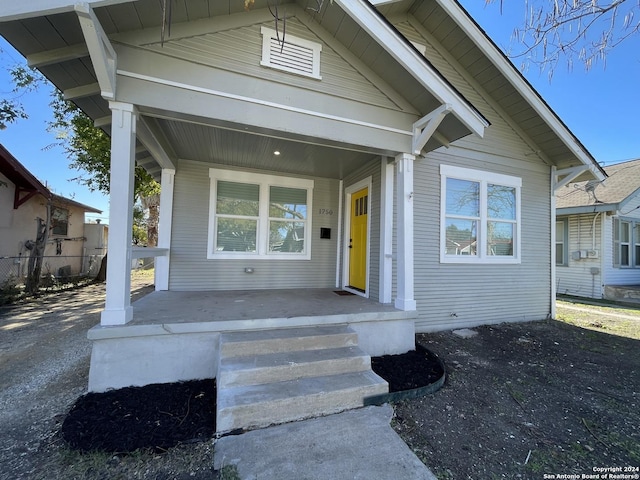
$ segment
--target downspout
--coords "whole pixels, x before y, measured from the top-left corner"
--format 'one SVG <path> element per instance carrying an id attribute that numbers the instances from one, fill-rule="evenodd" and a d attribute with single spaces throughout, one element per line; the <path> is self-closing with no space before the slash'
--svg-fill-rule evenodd
<path id="1" fill-rule="evenodd" d="M 595 281 L 597 276 L 601 273 L 600 269 L 595 267 L 591 267 L 590 271 L 592 276 L 592 298 L 596 298 Z M 591 250 L 595 252 L 595 230 L 596 222 L 601 212 L 597 212 L 594 216 L 592 223 L 591 231 L 592 235 L 592 241 Z"/>

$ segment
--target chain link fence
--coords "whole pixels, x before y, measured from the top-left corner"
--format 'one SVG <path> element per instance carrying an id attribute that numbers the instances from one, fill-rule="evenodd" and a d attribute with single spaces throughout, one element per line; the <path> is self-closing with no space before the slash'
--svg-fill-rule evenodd
<path id="1" fill-rule="evenodd" d="M 94 278 L 98 273 L 104 254 L 93 255 L 67 256 L 63 255 L 45 256 L 43 257 L 41 274 L 43 278 L 43 284 L 52 281 L 63 283 L 79 278 Z M 28 273 L 29 259 L 29 255 L 9 257 L 7 256 L 0 257 L 0 289 L 5 285 L 19 286 L 25 283 Z"/>

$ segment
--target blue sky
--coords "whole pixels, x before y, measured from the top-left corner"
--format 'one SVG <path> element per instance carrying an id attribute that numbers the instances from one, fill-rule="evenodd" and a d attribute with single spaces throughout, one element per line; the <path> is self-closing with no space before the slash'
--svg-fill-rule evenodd
<path id="1" fill-rule="evenodd" d="M 598 161 L 605 165 L 640 157 L 640 35 L 636 35 L 610 53 L 605 67 L 599 63 L 587 73 L 581 65 L 576 65 L 570 73 L 563 63 L 558 65 L 550 82 L 546 72 L 539 72 L 536 66 L 530 67 L 525 76 L 551 107 Z M 27 94 L 20 99 L 29 115 L 29 120 L 21 120 L 0 131 L 0 142 L 38 178 L 58 194 L 69 197 L 104 211 L 102 215 L 91 214 L 89 218 L 100 217 L 107 221 L 108 209 L 108 197 L 89 190 L 71 179 L 79 173 L 68 168 L 68 161 L 63 150 L 58 147 L 47 148 L 56 141 L 52 134 L 46 131 L 47 121 L 51 119 L 50 93 L 46 87 L 36 92 Z M 524 2 L 504 1 L 501 14 L 499 0 L 487 7 L 484 0 L 460 0 L 463 5 L 500 48 L 509 49 L 513 29 L 520 25 L 524 16 Z M 24 59 L 0 37 L 0 97 L 9 98 L 12 86 L 6 69 L 16 63 L 23 63 Z"/>

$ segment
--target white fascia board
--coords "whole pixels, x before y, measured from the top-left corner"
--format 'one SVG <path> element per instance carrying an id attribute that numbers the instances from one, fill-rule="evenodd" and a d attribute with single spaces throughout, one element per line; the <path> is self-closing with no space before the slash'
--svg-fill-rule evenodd
<path id="1" fill-rule="evenodd" d="M 334 0 L 350 17 L 374 39 L 420 83 L 443 104 L 451 104 L 454 115 L 474 133 L 483 138 L 488 123 L 471 104 L 462 97 L 431 65 L 413 49 L 369 6 L 365 4 L 366 0 L 355 1 L 351 0 Z"/>
<path id="2" fill-rule="evenodd" d="M 493 64 L 528 102 L 531 106 L 543 119 L 556 134 L 583 164 L 587 166 L 596 179 L 603 180 L 605 176 L 596 164 L 591 156 L 544 101 L 540 97 L 538 93 L 533 89 L 501 51 L 493 44 L 457 2 L 453 2 L 449 0 L 436 0 L 442 9 L 448 14 L 487 57 Z"/>
<path id="3" fill-rule="evenodd" d="M 598 204 L 579 206 L 571 207 L 567 207 L 557 208 L 556 211 L 557 216 L 561 216 L 579 214 L 588 214 L 600 212 L 614 212 L 619 209 L 619 203 L 613 204 Z"/>
<path id="4" fill-rule="evenodd" d="M 0 22 L 5 22 L 56 14 L 74 11 L 76 1 L 72 0 L 30 0 L 26 1 L 6 0 L 0 0 Z M 120 4 L 125 3 L 130 3 L 137 0 L 85 0 L 81 3 L 89 4 L 93 8 Z"/>

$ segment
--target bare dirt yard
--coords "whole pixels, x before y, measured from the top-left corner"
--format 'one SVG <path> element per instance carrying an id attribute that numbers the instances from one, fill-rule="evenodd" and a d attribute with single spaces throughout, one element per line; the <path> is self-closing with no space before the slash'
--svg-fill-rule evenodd
<path id="1" fill-rule="evenodd" d="M 557 320 L 478 327 L 476 336 L 464 339 L 449 332 L 418 335 L 418 342 L 438 355 L 447 365 L 448 378 L 444 387 L 433 395 L 396 404 L 394 428 L 439 479 L 483 479 L 640 478 L 640 309 L 597 306 L 561 301 L 558 305 Z"/>
<path id="2" fill-rule="evenodd" d="M 394 427 L 439 479 L 558 479 L 565 475 L 601 475 L 593 478 L 640 478 L 640 309 L 558 302 L 559 320 L 476 327 L 477 336 L 465 339 L 448 332 L 417 336 L 418 342 L 441 357 L 449 375 L 443 388 L 431 396 L 395 403 Z M 144 450 L 129 454 L 107 453 L 81 453 L 68 448 L 59 432 L 71 405 L 86 391 L 90 348 L 85 332 L 98 322 L 104 299 L 104 285 L 92 285 L 81 290 L 52 294 L 28 303 L 0 309 L 0 479 L 199 479 L 232 478 L 213 470 L 213 441 L 171 447 L 164 452 Z M 134 298 L 151 291 L 151 278 L 133 278 Z M 604 477 L 604 473 L 623 474 L 628 477 Z M 598 468 L 615 470 L 597 472 Z"/>

